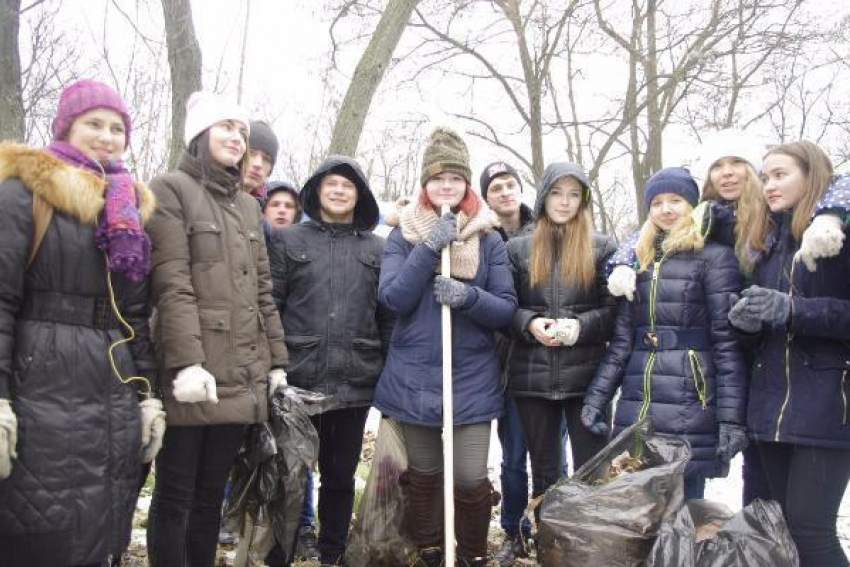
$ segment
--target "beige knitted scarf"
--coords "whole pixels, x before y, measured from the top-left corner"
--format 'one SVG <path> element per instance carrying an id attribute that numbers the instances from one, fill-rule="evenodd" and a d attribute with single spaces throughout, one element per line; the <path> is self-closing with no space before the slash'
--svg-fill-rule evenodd
<path id="1" fill-rule="evenodd" d="M 477 274 L 480 258 L 480 234 L 489 230 L 494 226 L 494 216 L 488 207 L 482 203 L 478 212 L 471 218 L 462 212 L 457 214 L 458 239 L 450 245 L 451 265 L 451 276 L 456 278 L 470 280 Z M 438 220 L 438 214 L 431 208 L 416 202 L 405 207 L 401 213 L 399 223 L 404 239 L 415 244 L 423 243 Z M 435 271 L 440 271 L 439 262 L 435 267 Z"/>

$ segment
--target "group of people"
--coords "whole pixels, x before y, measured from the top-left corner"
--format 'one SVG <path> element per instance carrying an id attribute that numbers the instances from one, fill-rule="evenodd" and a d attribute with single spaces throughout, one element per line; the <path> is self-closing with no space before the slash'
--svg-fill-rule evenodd
<path id="1" fill-rule="evenodd" d="M 319 437 L 318 536 L 314 526 L 311 487 L 303 504 L 299 544 L 324 565 L 343 564 L 363 435 L 370 406 L 400 423 L 409 463 L 402 478 L 417 566 L 438 567 L 444 561 L 441 311 L 451 308 L 456 552 L 463 566 L 508 565 L 526 555 L 531 526 L 521 520 L 529 498 L 526 459 L 530 456 L 532 496 L 540 496 L 566 472 L 566 439 L 577 469 L 622 429 L 648 416 L 655 431 L 686 438 L 693 454 L 684 473 L 685 498 L 702 498 L 706 479 L 726 476 L 733 456 L 744 452 L 744 502 L 765 497 L 779 501 L 804 566 L 848 565 L 836 534 L 837 512 L 850 475 L 847 378 L 850 363 L 850 247 L 842 246 L 850 218 L 850 178 L 835 176 L 826 153 L 808 141 L 762 146 L 738 130 L 709 135 L 695 163 L 701 187 L 686 168 L 664 168 L 643 187 L 647 221 L 619 246 L 593 229 L 591 183 L 579 163 L 551 162 L 540 178 L 533 208 L 521 203 L 522 179 L 513 166 L 500 160 L 485 167 L 475 191 L 467 146 L 455 131 L 438 127 L 424 147 L 419 192 L 386 223 L 393 227 L 386 240 L 373 233 L 381 214 L 365 173 L 350 156 L 328 156 L 300 188 L 269 180 L 279 148 L 271 128 L 221 96 L 199 91 L 188 99 L 183 153 L 176 168 L 145 183 L 134 181 L 121 160 L 133 131 L 129 111 L 116 91 L 97 81 L 81 80 L 63 90 L 53 122 L 51 143 L 40 150 L 8 142 L 0 145 L 0 548 L 4 564 L 16 567 L 113 565 L 127 548 L 138 493 L 154 461 L 156 474 L 147 527 L 148 560 L 153 567 L 214 565 L 227 477 L 247 427 L 268 418 L 268 398 L 286 383 L 325 395 L 326 410 L 311 418 Z M 488 478 L 487 461 L 493 419 L 502 445 L 502 546 L 491 560 L 486 540 L 492 511 L 501 498 Z M 268 565 L 288 565 L 293 559 L 273 550 Z M 447 250 L 451 271 L 442 274 L 439 259 Z"/>

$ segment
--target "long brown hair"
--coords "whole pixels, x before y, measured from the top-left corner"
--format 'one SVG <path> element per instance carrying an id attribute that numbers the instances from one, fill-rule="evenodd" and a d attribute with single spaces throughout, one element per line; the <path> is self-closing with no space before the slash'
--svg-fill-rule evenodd
<path id="1" fill-rule="evenodd" d="M 769 217 L 767 205 L 762 195 L 762 182 L 750 164 L 746 163 L 747 176 L 739 198 L 731 203 L 736 211 L 736 220 L 734 229 L 735 241 L 735 252 L 741 269 L 747 273 L 752 273 L 753 251 L 765 251 L 765 239 Z M 722 200 L 721 196 L 710 180 L 710 176 L 706 176 L 702 190 L 702 200 Z"/>
<path id="2" fill-rule="evenodd" d="M 549 282 L 553 262 L 557 262 L 559 267 L 559 278 L 562 284 L 578 286 L 587 291 L 593 283 L 596 276 L 593 249 L 593 229 L 587 200 L 583 199 L 580 207 L 575 216 L 567 222 L 561 225 L 553 224 L 545 210 L 545 206 L 536 223 L 532 236 L 529 272 L 531 287 L 542 286 Z"/>
<path id="3" fill-rule="evenodd" d="M 795 142 L 785 143 L 770 148 L 765 157 L 772 154 L 785 155 L 792 158 L 805 175 L 805 191 L 800 200 L 794 208 L 791 223 L 792 236 L 799 242 L 802 238 L 803 233 L 810 224 L 811 216 L 830 183 L 833 172 L 833 166 L 830 159 L 820 147 L 809 141 L 802 140 Z"/>

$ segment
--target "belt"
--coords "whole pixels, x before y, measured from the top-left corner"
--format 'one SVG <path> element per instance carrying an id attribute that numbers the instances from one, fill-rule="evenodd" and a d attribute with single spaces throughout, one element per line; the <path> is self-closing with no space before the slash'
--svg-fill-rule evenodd
<path id="1" fill-rule="evenodd" d="M 668 350 L 708 350 L 712 344 L 707 329 L 683 329 L 679 330 L 669 329 L 657 329 L 653 331 L 648 327 L 639 327 L 636 331 L 634 346 L 634 350 L 653 350 L 657 351 Z"/>
<path id="2" fill-rule="evenodd" d="M 27 294 L 24 304 L 19 313 L 19 318 L 33 320 L 59 323 L 105 330 L 110 329 L 118 329 L 122 326 L 113 312 L 110 301 L 107 297 L 93 296 L 85 296 L 58 292 L 32 291 Z"/>

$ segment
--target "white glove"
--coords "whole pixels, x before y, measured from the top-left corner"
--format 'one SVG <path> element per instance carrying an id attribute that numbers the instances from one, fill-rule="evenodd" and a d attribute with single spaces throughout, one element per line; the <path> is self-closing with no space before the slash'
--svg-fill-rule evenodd
<path id="1" fill-rule="evenodd" d="M 634 269 L 626 265 L 617 265 L 608 278 L 608 289 L 611 294 L 616 297 L 625 296 L 629 301 L 633 301 L 636 287 L 636 273 Z"/>
<path id="2" fill-rule="evenodd" d="M 826 258 L 838 255 L 842 247 L 845 238 L 842 221 L 838 216 L 827 213 L 815 217 L 808 228 L 804 231 L 800 248 L 796 253 L 795 258 L 804 262 L 810 272 L 816 272 L 816 260 L 820 258 Z"/>
<path id="3" fill-rule="evenodd" d="M 282 387 L 287 385 L 286 372 L 281 368 L 275 368 L 270 371 L 268 375 L 269 393 L 269 397 L 273 397 L 278 388 Z"/>
<path id="4" fill-rule="evenodd" d="M 173 394 L 176 400 L 181 403 L 188 403 L 207 402 L 218 403 L 215 378 L 205 369 L 199 364 L 195 364 L 184 368 L 177 372 L 176 378 L 173 382 Z"/>
<path id="5" fill-rule="evenodd" d="M 7 478 L 11 473 L 12 463 L 12 459 L 17 457 L 16 449 L 17 439 L 17 422 L 16 417 L 11 407 L 9 400 L 5 399 L 0 399 L 0 479 Z"/>
<path id="6" fill-rule="evenodd" d="M 580 323 L 577 319 L 571 318 L 556 319 L 556 324 L 547 328 L 546 332 L 552 339 L 560 341 L 564 346 L 571 346 L 575 344 L 578 338 L 580 331 Z"/>
<path id="7" fill-rule="evenodd" d="M 143 456 L 143 463 L 150 463 L 155 458 L 161 447 L 166 425 L 166 417 L 161 400 L 154 398 L 148 398 L 139 403 L 141 413 Z"/>

